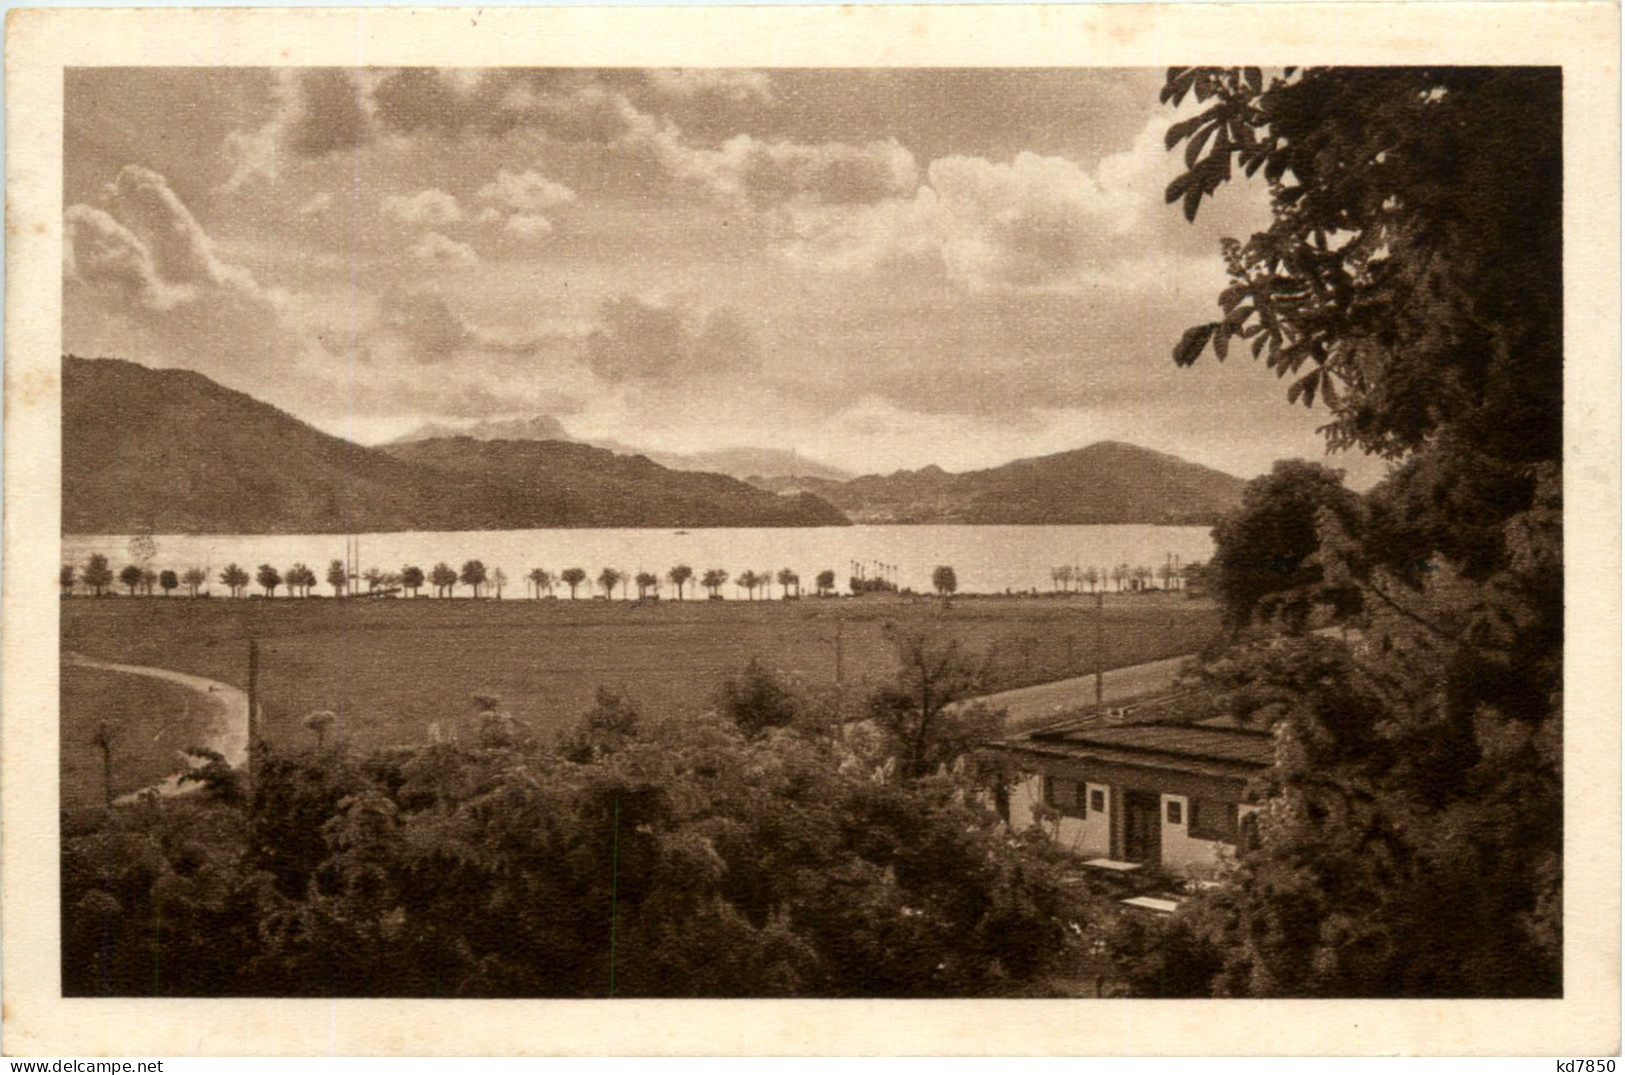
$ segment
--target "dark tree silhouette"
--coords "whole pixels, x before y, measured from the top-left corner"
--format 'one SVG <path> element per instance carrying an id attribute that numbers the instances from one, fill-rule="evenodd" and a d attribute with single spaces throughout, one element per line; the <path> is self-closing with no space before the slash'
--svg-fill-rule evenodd
<path id="1" fill-rule="evenodd" d="M 221 571 L 219 578 L 222 583 L 227 586 L 233 597 L 240 597 L 249 584 L 251 580 L 247 571 L 235 563 L 231 563 Z"/>
<path id="2" fill-rule="evenodd" d="M 91 554 L 81 572 L 81 582 L 92 589 L 96 596 L 102 596 L 104 591 L 112 582 L 114 577 L 107 557 L 101 554 Z"/>

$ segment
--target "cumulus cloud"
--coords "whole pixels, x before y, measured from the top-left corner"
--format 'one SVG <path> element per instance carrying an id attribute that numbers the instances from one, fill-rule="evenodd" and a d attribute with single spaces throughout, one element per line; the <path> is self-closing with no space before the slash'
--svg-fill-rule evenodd
<path id="1" fill-rule="evenodd" d="M 367 323 L 363 335 L 368 357 L 387 365 L 390 357 L 404 357 L 419 365 L 433 365 L 455 360 L 460 364 L 485 359 L 531 356 L 544 348 L 561 349 L 572 342 L 567 335 L 545 330 L 540 332 L 500 331 L 471 322 L 453 309 L 443 293 L 432 286 L 410 288 L 397 286 L 386 289 L 378 298 L 376 311 Z"/>
<path id="2" fill-rule="evenodd" d="M 538 214 L 520 213 L 507 218 L 503 226 L 504 232 L 524 242 L 533 242 L 546 237 L 554 230 L 553 223 L 546 217 Z"/>
<path id="3" fill-rule="evenodd" d="M 443 296 L 433 291 L 392 288 L 380 297 L 376 324 L 383 333 L 397 337 L 411 358 L 422 364 L 438 364 L 446 361 L 476 342 L 476 333 L 464 320 L 452 311 Z"/>
<path id="4" fill-rule="evenodd" d="M 583 358 L 587 366 L 602 379 L 613 383 L 676 382 L 691 378 L 743 373 L 759 369 L 761 358 L 759 345 L 750 330 L 730 311 L 718 308 L 705 317 L 675 306 L 664 306 L 629 295 L 606 300 L 599 309 L 599 325 L 586 339 Z"/>
<path id="5" fill-rule="evenodd" d="M 575 201 L 576 195 L 570 188 L 532 171 L 516 173 L 501 168 L 494 180 L 482 186 L 475 196 L 478 200 L 515 212 L 535 213 Z"/>
<path id="6" fill-rule="evenodd" d="M 763 141 L 745 133 L 726 140 L 717 150 L 688 146 L 674 128 L 666 128 L 647 137 L 658 159 L 678 178 L 700 183 L 719 195 L 759 207 L 800 199 L 821 204 L 858 204 L 911 195 L 919 183 L 919 168 L 912 153 L 895 140 L 874 141 L 860 145 L 837 142 L 806 144 L 783 141 Z"/>
<path id="7" fill-rule="evenodd" d="M 159 173 L 136 165 L 126 165 L 103 191 L 102 208 L 80 203 L 66 209 L 64 268 L 68 279 L 117 294 L 137 306 L 159 313 L 193 301 L 208 292 L 231 294 L 259 302 L 272 303 L 277 297 L 261 288 L 249 270 L 223 261 L 202 226 Z"/>
<path id="8" fill-rule="evenodd" d="M 1105 156 L 1092 171 L 1067 158 L 1020 152 L 1007 161 L 953 155 L 931 161 L 915 196 L 852 207 L 800 206 L 791 215 L 793 235 L 788 254 L 831 270 L 881 269 L 901 263 L 926 266 L 971 289 L 1077 287 L 1114 278 L 1141 277 L 1146 263 L 1197 250 L 1212 258 L 1220 234 L 1244 234 L 1264 223 L 1259 204 L 1232 197 L 1193 228 L 1163 205 L 1162 190 L 1181 166 L 1161 146 L 1171 117 L 1154 115 L 1127 151 Z"/>
<path id="9" fill-rule="evenodd" d="M 648 83 L 657 93 L 678 98 L 690 98 L 714 96 L 740 102 L 772 103 L 773 98 L 770 75 L 765 71 L 744 69 L 703 68 L 673 68 L 669 69 L 656 69 L 646 72 Z"/>
<path id="10" fill-rule="evenodd" d="M 76 204 L 65 210 L 64 271 L 66 278 L 122 294 L 142 306 L 155 311 L 167 311 L 196 297 L 196 288 L 190 284 L 165 281 L 158 271 L 152 252 L 146 243 L 106 212 L 83 204 Z"/>
<path id="11" fill-rule="evenodd" d="M 420 240 L 409 249 L 412 256 L 422 261 L 444 267 L 457 267 L 477 264 L 480 260 L 476 252 L 469 244 L 452 239 L 438 232 L 431 231 L 424 234 Z"/>
<path id="12" fill-rule="evenodd" d="M 407 224 L 437 226 L 462 221 L 463 212 L 456 198 L 451 194 L 436 188 L 429 188 L 410 195 L 389 195 L 382 199 L 379 210 L 384 214 Z"/>
<path id="13" fill-rule="evenodd" d="M 315 159 L 333 152 L 361 147 L 372 140 L 375 132 L 367 78 L 338 68 L 281 69 L 275 92 L 276 103 L 271 115 L 258 127 L 228 133 L 223 149 L 233 168 L 220 190 L 229 194 L 256 180 L 277 181 L 287 160 Z"/>

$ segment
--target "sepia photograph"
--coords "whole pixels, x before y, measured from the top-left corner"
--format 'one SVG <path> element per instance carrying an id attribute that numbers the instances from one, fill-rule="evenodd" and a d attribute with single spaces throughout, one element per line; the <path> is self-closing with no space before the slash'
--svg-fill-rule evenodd
<path id="1" fill-rule="evenodd" d="M 1593 236 L 1573 232 L 1573 73 L 1560 62 L 1432 62 L 1180 65 L 1076 63 L 336 63 L 87 62 L 60 66 L 59 340 L 38 357 L 60 441 L 48 467 L 56 560 L 18 559 L 8 524 L 5 581 L 56 582 L 25 624 L 58 647 L 30 720 L 51 723 L 49 866 L 57 996 L 65 1000 L 1015 1000 L 1105 1013 L 1137 1001 L 1576 1001 L 1565 722 L 1572 501 L 1571 244 L 1598 240 L 1617 289 L 1617 186 Z M 1601 451 L 1601 626 L 1614 644 L 1611 775 L 1600 838 L 1618 866 L 1618 441 Z M 1609 929 L 1617 1052 L 1618 876 Z"/>

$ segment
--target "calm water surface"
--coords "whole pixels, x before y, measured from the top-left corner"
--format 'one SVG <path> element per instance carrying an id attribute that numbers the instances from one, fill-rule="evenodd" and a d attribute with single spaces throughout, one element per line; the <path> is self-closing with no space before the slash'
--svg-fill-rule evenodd
<path id="1" fill-rule="evenodd" d="M 1158 568 L 1172 555 L 1184 563 L 1206 561 L 1213 551 L 1208 527 L 1130 526 L 872 526 L 853 527 L 665 530 L 633 529 L 557 529 L 478 532 L 404 532 L 360 535 L 360 566 L 395 571 L 410 563 L 427 571 L 440 560 L 458 568 L 466 559 L 481 559 L 489 571 L 500 567 L 509 579 L 504 596 L 524 596 L 528 571 L 539 566 L 557 574 L 567 567 L 583 567 L 591 580 L 607 565 L 628 574 L 646 570 L 663 578 L 672 565 L 687 564 L 698 574 L 720 567 L 735 577 L 746 570 L 775 573 L 786 566 L 799 573 L 808 591 L 820 569 L 833 569 L 843 590 L 856 564 L 873 577 L 883 563 L 900 586 L 928 592 L 936 565 L 952 565 L 962 592 L 998 593 L 1053 589 L 1052 566 L 1073 563 L 1105 569 L 1120 563 Z M 155 535 L 154 568 L 206 567 L 219 593 L 218 571 L 234 561 L 252 573 L 259 564 L 270 563 L 282 571 L 302 561 L 324 579 L 328 562 L 345 557 L 344 535 L 317 535 Z M 63 537 L 63 562 L 79 565 L 93 552 L 108 556 L 115 571 L 131 559 L 129 535 L 70 535 Z M 729 599 L 745 595 L 731 580 L 723 591 Z"/>

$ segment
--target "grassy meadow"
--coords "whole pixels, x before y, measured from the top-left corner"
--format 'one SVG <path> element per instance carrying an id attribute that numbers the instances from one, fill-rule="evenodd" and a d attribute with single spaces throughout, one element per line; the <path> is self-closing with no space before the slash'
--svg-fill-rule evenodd
<path id="1" fill-rule="evenodd" d="M 106 801 L 102 752 L 95 744 L 98 727 L 104 719 L 113 731 L 112 786 L 115 797 L 149 785 L 179 768 L 177 753 L 200 742 L 208 701 L 185 686 L 133 674 L 63 665 L 61 683 L 60 806 L 65 809 L 99 807 Z"/>
<path id="2" fill-rule="evenodd" d="M 896 672 L 884 627 L 927 627 L 956 638 L 983 661 L 988 691 L 1046 681 L 1093 671 L 1094 598 L 956 598 L 948 605 L 930 598 L 640 603 L 602 600 L 202 599 L 153 598 L 65 599 L 61 612 L 62 649 L 118 662 L 164 667 L 247 687 L 247 638 L 260 639 L 259 689 L 269 741 L 301 741 L 300 717 L 316 708 L 339 714 L 339 735 L 361 746 L 421 743 L 430 725 L 470 712 L 473 694 L 488 693 L 544 733 L 567 727 L 589 707 L 599 686 L 625 691 L 652 713 L 705 706 L 721 681 L 753 658 L 812 687 L 835 684 L 837 619 L 845 685 L 857 697 Z M 1195 651 L 1220 630 L 1214 605 L 1175 594 L 1107 596 L 1103 663 L 1109 668 Z M 90 700 L 64 687 L 65 721 L 84 719 L 67 711 Z"/>

